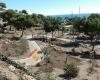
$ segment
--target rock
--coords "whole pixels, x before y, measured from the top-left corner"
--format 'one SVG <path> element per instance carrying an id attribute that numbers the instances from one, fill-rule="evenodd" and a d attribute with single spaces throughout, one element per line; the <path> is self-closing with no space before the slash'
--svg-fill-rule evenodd
<path id="1" fill-rule="evenodd" d="M 11 71 L 15 71 L 15 67 L 11 65 L 10 64 L 9 68 Z"/>
<path id="2" fill-rule="evenodd" d="M 30 80 L 37 80 L 35 79 L 31 76 L 24 74 L 23 77 L 23 79 L 27 80 L 25 79 Z"/>

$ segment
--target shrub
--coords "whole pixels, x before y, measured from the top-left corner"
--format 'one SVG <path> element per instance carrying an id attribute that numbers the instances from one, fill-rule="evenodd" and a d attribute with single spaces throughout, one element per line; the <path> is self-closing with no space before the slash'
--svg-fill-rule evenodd
<path id="1" fill-rule="evenodd" d="M 64 69 L 65 73 L 65 75 L 64 73 L 65 78 L 73 78 L 77 76 L 79 71 L 79 69 L 75 63 L 71 62 L 67 62 L 65 65 Z"/>

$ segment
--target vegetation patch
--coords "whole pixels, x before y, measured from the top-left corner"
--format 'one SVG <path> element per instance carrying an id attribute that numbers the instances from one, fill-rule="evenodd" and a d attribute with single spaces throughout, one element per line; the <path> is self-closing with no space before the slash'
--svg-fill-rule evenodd
<path id="1" fill-rule="evenodd" d="M 79 69 L 75 63 L 71 62 L 70 63 L 66 63 L 64 68 L 65 74 L 64 73 L 65 78 L 70 79 L 76 77 L 78 75 Z"/>
<path id="2" fill-rule="evenodd" d="M 12 57 L 16 57 L 22 55 L 27 52 L 27 51 L 29 48 L 27 40 L 23 39 L 21 39 L 17 41 L 11 41 L 7 39 L 6 40 L 2 40 L 1 44 L 0 45 L 1 45 L 0 48 L 1 53 L 2 53 L 7 56 Z"/>

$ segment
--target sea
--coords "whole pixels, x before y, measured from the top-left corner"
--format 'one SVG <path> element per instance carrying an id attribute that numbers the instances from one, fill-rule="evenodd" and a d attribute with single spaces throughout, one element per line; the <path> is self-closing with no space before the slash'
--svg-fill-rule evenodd
<path id="1" fill-rule="evenodd" d="M 69 18 L 74 17 L 87 17 L 91 15 L 91 13 L 85 13 L 81 14 L 72 14 L 74 15 L 70 14 L 58 15 L 52 15 L 52 17 L 61 17 L 62 21 L 63 20 L 67 17 Z"/>

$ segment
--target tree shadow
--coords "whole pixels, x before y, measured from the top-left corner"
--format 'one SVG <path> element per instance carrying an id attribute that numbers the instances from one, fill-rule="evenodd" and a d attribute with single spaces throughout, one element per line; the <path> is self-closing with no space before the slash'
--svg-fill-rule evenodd
<path id="1" fill-rule="evenodd" d="M 72 42 L 68 43 L 59 43 L 55 44 L 58 46 L 67 47 L 79 47 L 80 44 L 77 42 Z"/>
<path id="2" fill-rule="evenodd" d="M 90 37 L 86 37 L 82 36 L 83 37 L 77 37 L 76 40 L 82 42 L 80 43 L 90 44 L 91 42 L 91 38 Z M 98 39 L 95 43 L 95 45 L 96 45 L 100 44 L 100 41 Z"/>
<path id="3" fill-rule="evenodd" d="M 72 53 L 74 52 L 67 52 L 65 53 L 73 56 L 78 56 L 82 54 L 78 52 L 76 52 Z"/>
<path id="4" fill-rule="evenodd" d="M 91 53 L 87 51 L 85 52 L 80 52 L 82 53 L 78 52 L 67 52 L 65 53 L 73 56 L 80 56 L 80 58 L 89 59 L 91 59 L 90 55 Z M 100 55 L 95 54 L 94 57 L 96 59 L 100 59 Z"/>
<path id="5" fill-rule="evenodd" d="M 26 40 L 34 41 L 32 40 L 38 40 L 40 41 L 46 38 L 31 38 Z"/>
<path id="6" fill-rule="evenodd" d="M 18 41 L 20 38 L 21 37 L 17 37 L 15 36 L 9 39 L 13 41 L 14 40 Z"/>
<path id="7" fill-rule="evenodd" d="M 66 74 L 61 74 L 58 76 L 64 79 L 67 79 L 65 75 Z"/>
<path id="8" fill-rule="evenodd" d="M 78 37 L 75 39 L 80 40 L 90 40 L 91 38 L 90 37 L 80 36 L 82 37 Z"/>
<path id="9" fill-rule="evenodd" d="M 56 38 L 49 38 L 51 39 L 43 38 L 31 38 L 27 40 L 33 41 L 32 40 L 42 41 L 45 42 L 43 41 L 49 42 L 47 41 L 51 42 L 56 41 Z"/>
<path id="10" fill-rule="evenodd" d="M 72 78 L 76 78 L 74 77 L 69 77 L 65 75 L 67 74 L 60 74 L 59 77 L 64 79 L 65 80 L 71 80 Z"/>

